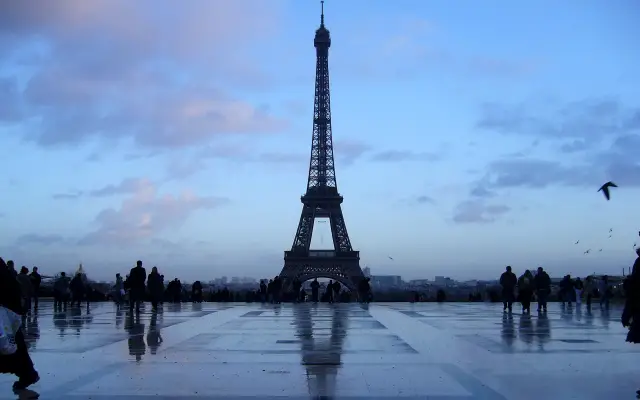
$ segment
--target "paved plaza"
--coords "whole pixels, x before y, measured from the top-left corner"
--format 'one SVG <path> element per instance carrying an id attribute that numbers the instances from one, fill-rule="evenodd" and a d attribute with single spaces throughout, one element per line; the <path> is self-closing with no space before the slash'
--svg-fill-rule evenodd
<path id="1" fill-rule="evenodd" d="M 504 316 L 500 304 L 468 303 L 435 304 L 375 303 L 366 308 L 357 304 L 285 304 L 281 306 L 235 303 L 165 304 L 163 312 L 152 313 L 148 304 L 138 318 L 132 318 L 109 303 L 92 304 L 89 314 L 85 308 L 55 313 L 51 303 L 43 303 L 37 316 L 26 321 L 30 350 L 42 380 L 32 388 L 44 399 L 109 399 L 260 398 L 406 398 L 448 400 L 479 399 L 632 399 L 640 385 L 639 363 L 640 347 L 625 343 L 626 330 L 619 323 L 620 310 L 603 313 L 596 307 L 592 314 L 574 308 L 567 312 L 553 303 L 546 317 L 514 315 Z M 11 392 L 12 376 L 4 375 L 0 377 L 0 398 L 16 398 Z"/>

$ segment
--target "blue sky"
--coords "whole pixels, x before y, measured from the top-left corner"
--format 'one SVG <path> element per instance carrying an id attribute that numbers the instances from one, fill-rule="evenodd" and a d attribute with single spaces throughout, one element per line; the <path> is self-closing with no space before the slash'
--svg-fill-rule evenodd
<path id="1" fill-rule="evenodd" d="M 281 270 L 283 251 L 290 248 L 301 211 L 299 199 L 305 188 L 311 137 L 315 56 L 312 39 L 319 22 L 319 1 L 146 1 L 66 0 L 36 7 L 35 0 L 0 4 L 0 147 L 4 149 L 4 173 L 0 175 L 0 254 L 20 265 L 38 265 L 46 273 L 73 269 L 80 261 L 96 279 L 107 279 L 142 259 L 147 266 L 157 265 L 168 276 L 205 279 L 221 276 L 274 276 Z M 511 2 L 486 1 L 473 8 L 466 2 L 327 0 L 325 21 L 332 34 L 330 57 L 333 126 L 338 184 L 351 241 L 373 273 L 416 278 L 446 275 L 461 279 L 496 277 L 508 263 L 518 272 L 543 265 L 553 274 L 618 273 L 632 262 L 640 225 L 632 218 L 640 190 L 640 167 L 635 156 L 640 147 L 640 81 L 639 26 L 640 7 L 632 1 L 606 2 L 561 1 Z M 595 190 L 608 179 L 620 184 L 609 203 Z M 321 222 L 314 233 L 314 246 L 325 247 L 330 236 Z"/>

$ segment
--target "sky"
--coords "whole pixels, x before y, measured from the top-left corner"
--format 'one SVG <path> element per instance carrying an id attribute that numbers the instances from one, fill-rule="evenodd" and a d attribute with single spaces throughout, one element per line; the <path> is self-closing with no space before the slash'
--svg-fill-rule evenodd
<path id="1" fill-rule="evenodd" d="M 167 0 L 60 0 L 55 2 L 25 1 L 0 2 L 0 139 L 4 159 L 0 181 L 0 255 L 20 265 L 39 266 L 43 274 L 73 270 L 81 261 L 90 278 L 107 279 L 132 267 L 139 258 L 149 267 L 156 265 L 167 277 L 207 280 L 222 276 L 274 277 L 283 268 L 283 252 L 291 247 L 302 207 L 299 199 L 306 187 L 311 140 L 315 64 L 314 33 L 320 18 L 320 2 L 308 0 L 171 1 Z M 640 88 L 639 5 L 633 0 L 612 2 L 488 0 L 473 8 L 463 0 L 436 2 L 413 0 L 326 0 L 325 21 L 333 39 L 329 55 L 336 175 L 350 240 L 374 275 L 392 274 L 411 279 L 443 275 L 458 279 L 495 278 L 510 264 L 516 273 L 543 265 L 554 277 L 563 274 L 618 273 L 633 263 L 640 222 L 634 220 L 640 189 Z M 313 248 L 326 248 L 330 237 L 327 223 L 318 223 L 314 231 Z M 597 189 L 609 179 L 619 185 L 607 202 Z"/>

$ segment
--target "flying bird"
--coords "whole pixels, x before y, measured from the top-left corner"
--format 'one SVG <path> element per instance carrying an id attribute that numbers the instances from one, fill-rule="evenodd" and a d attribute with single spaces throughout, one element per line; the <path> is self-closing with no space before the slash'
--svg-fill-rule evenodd
<path id="1" fill-rule="evenodd" d="M 388 257 L 390 260 L 394 260 L 392 257 L 388 256 Z"/>
<path id="2" fill-rule="evenodd" d="M 611 235 L 607 236 L 610 238 L 613 236 Z"/>
<path id="3" fill-rule="evenodd" d="M 609 230 L 609 232 L 610 234 L 613 230 L 611 227 Z"/>
<path id="4" fill-rule="evenodd" d="M 602 252 L 602 249 L 599 249 L 599 252 Z"/>
<path id="5" fill-rule="evenodd" d="M 584 254 L 589 254 L 590 250 L 591 249 L 589 249 L 585 251 Z"/>
<path id="6" fill-rule="evenodd" d="M 575 244 L 579 244 L 579 240 L 575 242 Z"/>
<path id="7" fill-rule="evenodd" d="M 598 191 L 602 191 L 607 201 L 610 200 L 610 193 L 609 189 L 612 187 L 618 187 L 616 184 L 610 181 L 601 186 L 598 190 Z"/>
<path id="8" fill-rule="evenodd" d="M 636 248 L 637 246 L 637 245 L 635 242 L 633 245 L 633 248 Z"/>

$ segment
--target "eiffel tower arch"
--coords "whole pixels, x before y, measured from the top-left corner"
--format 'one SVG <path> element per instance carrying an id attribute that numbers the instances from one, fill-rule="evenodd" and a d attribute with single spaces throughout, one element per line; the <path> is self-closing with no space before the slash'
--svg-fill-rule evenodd
<path id="1" fill-rule="evenodd" d="M 324 14 L 322 9 L 320 26 L 316 31 L 314 41 L 316 52 L 316 70 L 314 108 L 312 141 L 308 179 L 306 192 L 301 198 L 303 208 L 291 250 L 285 251 L 283 268 L 280 276 L 286 283 L 297 279 L 303 282 L 310 279 L 322 277 L 337 280 L 352 291 L 356 289 L 359 281 L 365 278 L 359 263 L 359 252 L 352 249 L 341 207 L 344 198 L 338 193 L 335 170 L 331 120 L 328 54 L 331 41 L 329 30 L 324 26 Z M 317 218 L 327 218 L 332 232 L 333 250 L 316 250 L 310 249 L 314 225 Z"/>

